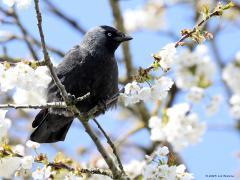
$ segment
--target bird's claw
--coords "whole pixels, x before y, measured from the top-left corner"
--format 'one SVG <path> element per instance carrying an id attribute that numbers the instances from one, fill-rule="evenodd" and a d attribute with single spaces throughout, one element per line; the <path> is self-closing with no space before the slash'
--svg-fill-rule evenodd
<path id="1" fill-rule="evenodd" d="M 76 103 L 76 99 L 75 95 L 73 95 L 69 93 L 68 94 L 68 99 L 70 103 L 71 104 L 75 104 Z"/>
<path id="2" fill-rule="evenodd" d="M 98 103 L 99 111 L 103 113 L 104 114 L 107 109 L 107 105 L 105 100 L 100 100 Z"/>

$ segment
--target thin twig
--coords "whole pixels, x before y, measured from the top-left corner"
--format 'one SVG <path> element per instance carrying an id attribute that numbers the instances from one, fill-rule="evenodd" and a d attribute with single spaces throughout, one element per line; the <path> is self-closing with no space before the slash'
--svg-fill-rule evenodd
<path id="1" fill-rule="evenodd" d="M 30 66 L 46 66 L 46 65 L 45 61 L 29 61 L 25 59 L 15 58 L 14 58 L 7 56 L 0 56 L 0 63 L 8 62 L 10 65 L 16 65 L 14 64 L 22 62 Z"/>
<path id="2" fill-rule="evenodd" d="M 211 17 L 215 16 L 219 16 L 220 14 L 219 15 L 219 10 L 215 10 L 206 17 L 203 19 L 196 25 L 194 27 L 191 31 L 184 35 L 176 42 L 175 43 L 175 48 L 179 47 L 184 40 L 190 37 L 191 37 L 192 34 L 196 32 L 196 30 L 209 20 Z M 146 74 L 147 74 L 156 67 L 152 66 L 154 65 L 150 65 L 150 66 L 144 69 L 140 69 Z M 157 59 L 158 61 L 162 59 Z"/>
<path id="3" fill-rule="evenodd" d="M 79 24 L 77 21 L 72 18 L 71 18 L 65 14 L 59 9 L 50 1 L 48 0 L 43 1 L 49 6 L 49 10 L 58 17 L 62 20 L 67 23 L 73 28 L 79 32 L 81 34 L 85 34 L 86 32 Z"/>
<path id="4" fill-rule="evenodd" d="M 111 140 L 110 138 L 101 126 L 96 119 L 97 118 L 93 118 L 93 120 L 96 124 L 97 126 L 103 134 L 107 140 L 107 142 L 110 146 L 112 149 L 113 153 L 116 157 L 119 165 L 119 167 L 122 171 L 125 175 L 126 174 L 125 172 L 119 156 L 117 152 L 116 148 L 114 144 Z"/>
<path id="5" fill-rule="evenodd" d="M 42 20 L 41 11 L 40 13 L 38 2 L 39 4 L 39 0 L 34 0 L 35 4 L 35 8 L 37 19 L 37 24 L 40 36 L 42 47 L 42 49 L 44 57 L 44 61 L 45 61 L 50 72 L 54 81 L 60 92 L 65 102 L 68 104 L 69 100 L 68 99 L 68 94 L 65 88 L 62 84 L 57 76 L 56 71 L 55 73 L 54 68 L 49 56 L 46 46 L 45 41 L 44 34 L 42 28 Z"/>
<path id="6" fill-rule="evenodd" d="M 74 172 L 76 171 L 81 174 L 83 173 L 86 174 L 97 174 L 111 177 L 112 179 L 112 173 L 107 170 L 105 170 L 97 168 L 88 168 L 90 169 L 84 168 L 74 168 L 67 165 L 63 163 L 48 163 L 47 166 L 50 166 L 57 169 L 65 169 L 69 171 L 70 172 Z"/>
<path id="7" fill-rule="evenodd" d="M 38 57 L 33 48 L 27 37 L 28 35 L 27 31 L 21 22 L 19 17 L 15 10 L 11 9 L 12 10 L 5 10 L 2 8 L 0 8 L 1 11 L 5 14 L 13 18 L 14 18 L 16 24 L 19 28 L 23 36 L 23 38 L 32 56 L 34 60 L 38 60 Z"/>
<path id="8" fill-rule="evenodd" d="M 64 103 L 66 102 L 51 102 L 49 103 L 48 103 L 40 105 L 35 105 L 23 104 L 19 105 L 15 104 L 0 104 L 0 109 L 12 108 L 17 109 L 37 109 L 52 108 L 67 108 L 66 104 Z"/>
<path id="9" fill-rule="evenodd" d="M 179 45 L 180 47 L 181 42 L 182 42 L 186 39 L 190 37 L 193 33 L 195 33 L 198 28 L 200 27 L 212 17 L 215 16 L 219 16 L 219 12 L 220 11 L 216 10 L 214 11 L 205 18 L 200 21 L 191 31 L 183 36 L 175 43 L 175 45 L 176 49 Z"/>

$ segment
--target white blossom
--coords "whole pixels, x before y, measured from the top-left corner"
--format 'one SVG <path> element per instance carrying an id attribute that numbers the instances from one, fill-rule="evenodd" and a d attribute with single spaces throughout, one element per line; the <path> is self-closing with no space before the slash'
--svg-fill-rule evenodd
<path id="1" fill-rule="evenodd" d="M 237 119 L 240 118 L 240 95 L 238 94 L 234 94 L 230 99 L 230 112 L 233 117 L 233 118 Z"/>
<path id="2" fill-rule="evenodd" d="M 174 61 L 175 56 L 176 54 L 176 50 L 175 45 L 174 43 L 170 43 L 165 46 L 156 54 L 154 55 L 160 58 L 160 64 L 161 68 L 165 71 L 168 71 L 171 67 Z"/>
<path id="3" fill-rule="evenodd" d="M 193 52 L 189 51 L 188 49 L 183 51 L 179 54 L 176 57 L 174 62 L 175 66 L 175 70 L 176 84 L 178 88 L 184 89 L 188 89 L 192 87 L 202 87 L 204 88 L 210 85 L 212 81 L 213 75 L 215 71 L 215 66 L 211 60 L 211 59 L 207 52 L 207 47 L 203 45 L 199 45 Z"/>
<path id="4" fill-rule="evenodd" d="M 190 180 L 194 179 L 194 178 L 193 174 L 192 174 L 185 172 L 186 170 L 186 166 L 182 164 L 180 165 L 178 165 L 176 170 L 178 179 L 181 180 Z"/>
<path id="5" fill-rule="evenodd" d="M 141 174 L 144 166 L 146 164 L 144 163 L 146 162 L 142 161 L 133 160 L 131 161 L 127 164 L 124 165 L 124 169 L 131 179 L 133 179 Z"/>
<path id="6" fill-rule="evenodd" d="M 203 99 L 204 93 L 204 89 L 202 88 L 196 87 L 192 87 L 192 89 L 191 87 L 187 96 L 187 99 L 191 102 L 196 103 L 200 101 L 201 101 L 202 97 Z"/>
<path id="7" fill-rule="evenodd" d="M 45 67 L 39 67 L 36 69 L 31 68 L 29 65 L 19 62 L 21 63 L 17 63 L 15 67 L 11 67 L 7 69 L 2 65 L 0 65 L 0 85 L 1 91 L 7 91 L 16 87 L 17 88 L 16 93 L 13 97 L 15 102 L 20 104 L 23 103 L 30 104 L 34 104 L 45 103 L 46 101 L 46 89 L 51 80 L 51 77 L 49 76 L 48 69 Z"/>
<path id="8" fill-rule="evenodd" d="M 31 5 L 31 1 L 33 0 L 3 0 L 3 3 L 8 6 L 11 7 L 16 4 L 17 8 L 21 9 L 25 9 L 29 7 Z"/>
<path id="9" fill-rule="evenodd" d="M 222 76 L 224 80 L 229 87 L 233 93 L 240 94 L 240 85 L 239 81 L 240 77 L 240 51 L 236 53 L 235 60 L 224 67 Z"/>
<path id="10" fill-rule="evenodd" d="M 7 110 L 0 110 L 0 141 L 1 143 L 1 139 L 7 135 L 8 130 L 11 126 L 11 120 L 6 118 L 5 117 Z"/>
<path id="11" fill-rule="evenodd" d="M 157 99 L 161 100 L 167 97 L 168 93 L 168 92 L 174 83 L 172 79 L 164 76 L 163 76 L 159 78 L 154 81 L 155 82 L 153 86 L 151 88 L 151 94 L 152 100 L 156 100 Z"/>
<path id="12" fill-rule="evenodd" d="M 166 159 L 168 159 L 167 154 L 168 156 L 169 150 L 165 145 L 164 147 L 157 148 L 159 149 L 153 153 L 154 155 L 155 156 L 151 156 L 148 163 L 144 166 L 142 176 L 143 174 L 143 180 L 151 180 L 155 179 L 168 180 L 184 180 L 184 177 L 186 180 L 190 180 L 194 179 L 193 175 L 186 172 L 186 167 L 182 164 L 177 166 L 173 165 L 168 165 L 168 160 L 166 161 L 161 161 L 162 157 Z"/>
<path id="13" fill-rule="evenodd" d="M 13 152 L 20 155 L 24 156 L 25 152 L 25 147 L 21 144 L 16 145 L 13 149 Z"/>
<path id="14" fill-rule="evenodd" d="M 141 88 L 138 94 L 138 98 L 143 101 L 148 101 L 151 97 L 152 99 L 151 94 L 152 88 L 148 87 L 144 87 L 142 88 Z"/>
<path id="15" fill-rule="evenodd" d="M 13 96 L 13 100 L 15 103 L 16 104 L 27 104 L 32 105 L 45 104 L 46 102 L 46 94 L 44 89 L 42 92 L 40 88 L 39 91 L 29 91 L 19 88 L 17 88 Z"/>
<path id="16" fill-rule="evenodd" d="M 38 87 L 43 88 L 47 88 L 48 86 L 48 85 L 52 79 L 49 74 L 49 71 L 47 67 L 45 66 L 41 66 L 39 67 L 35 70 L 33 78 L 37 83 L 36 83 Z"/>
<path id="17" fill-rule="evenodd" d="M 156 154 L 160 156 L 165 156 L 169 154 L 169 150 L 168 147 L 164 146 L 162 147 L 161 147 L 156 150 Z"/>
<path id="18" fill-rule="evenodd" d="M 41 169 L 42 168 L 37 168 L 32 174 L 33 179 L 36 180 L 40 180 L 47 179 L 52 175 L 50 174 L 54 174 L 56 173 L 51 171 L 51 167 L 49 165 L 48 167 L 44 167 Z"/>
<path id="19" fill-rule="evenodd" d="M 21 160 L 21 167 L 24 169 L 31 169 L 33 164 L 34 160 L 33 156 L 24 156 Z"/>
<path id="20" fill-rule="evenodd" d="M 155 164 L 149 163 L 151 164 L 146 165 L 143 170 L 143 175 L 142 173 L 143 177 L 143 180 L 150 180 L 156 172 L 157 167 L 156 164 Z"/>
<path id="21" fill-rule="evenodd" d="M 29 139 L 26 143 L 26 146 L 30 148 L 36 149 L 40 147 L 40 144 L 36 142 L 34 142 L 30 140 Z"/>
<path id="22" fill-rule="evenodd" d="M 9 68 L 7 71 L 5 68 L 5 66 L 3 70 L 0 74 L 0 83 L 1 91 L 7 91 L 13 88 L 14 88 L 14 84 L 12 83 L 13 81 L 16 82 L 15 79 L 16 78 L 14 73 L 13 68 Z M 1 69 L 2 71 L 2 68 Z"/>
<path id="23" fill-rule="evenodd" d="M 5 158 L 0 158 L 0 177 L 7 178 L 11 178 L 11 177 L 18 168 L 20 167 L 21 163 L 21 158 L 19 157 L 3 157 Z"/>
<path id="24" fill-rule="evenodd" d="M 169 91 L 173 84 L 173 80 L 169 78 L 164 76 L 154 80 L 154 84 L 150 87 L 142 87 L 135 81 L 131 82 L 133 83 L 128 83 L 125 87 L 125 92 L 121 94 L 121 96 L 126 106 L 140 102 L 141 100 L 145 101 L 152 100 L 161 100 L 167 97 Z"/>
<path id="25" fill-rule="evenodd" d="M 123 17 L 124 21 L 124 25 L 127 31 L 129 32 L 136 31 L 142 29 L 151 30 L 155 31 L 156 30 L 163 29 L 164 27 L 164 18 L 163 14 L 164 10 L 162 1 L 160 0 L 149 0 L 144 6 L 136 9 L 128 9 L 124 12 Z"/>
<path id="26" fill-rule="evenodd" d="M 149 126 L 151 129 L 151 140 L 156 141 L 167 141 L 172 144 L 175 151 L 179 151 L 190 144 L 193 144 L 198 143 L 205 130 L 206 126 L 206 124 L 202 122 L 199 122 L 197 114 L 193 113 L 190 113 L 190 108 L 188 104 L 184 104 L 179 104 L 175 105 L 172 107 L 167 109 L 166 114 L 167 117 L 160 118 L 156 116 L 151 117 L 149 121 Z M 162 119 L 164 118 L 165 120 Z"/>

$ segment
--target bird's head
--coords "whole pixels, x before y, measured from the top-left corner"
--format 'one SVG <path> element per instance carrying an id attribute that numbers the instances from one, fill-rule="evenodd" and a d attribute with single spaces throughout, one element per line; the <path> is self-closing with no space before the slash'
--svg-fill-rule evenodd
<path id="1" fill-rule="evenodd" d="M 85 35 L 83 39 L 83 43 L 86 44 L 87 44 L 93 48 L 97 48 L 101 51 L 102 50 L 106 50 L 110 52 L 114 53 L 115 51 L 122 42 L 131 40 L 133 38 L 121 32 L 114 28 L 109 26 L 103 25 L 104 26 L 99 26 L 92 29 L 88 31 Z"/>

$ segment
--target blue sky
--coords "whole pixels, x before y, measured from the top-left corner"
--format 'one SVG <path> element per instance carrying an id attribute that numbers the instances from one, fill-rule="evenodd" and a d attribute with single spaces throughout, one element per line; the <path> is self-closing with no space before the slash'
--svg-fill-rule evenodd
<path id="1" fill-rule="evenodd" d="M 233 129 L 228 129 L 210 128 L 204 136 L 202 142 L 194 146 L 191 146 L 182 151 L 181 154 L 189 169 L 193 173 L 197 179 L 205 179 L 205 174 L 233 175 L 240 165 L 234 154 L 239 150 L 240 144 L 239 133 Z M 69 15 L 73 17 L 86 29 L 99 25 L 113 25 L 113 20 L 111 10 L 107 0 L 98 1 L 92 0 L 84 1 L 64 0 L 60 1 L 54 0 L 53 2 L 61 9 Z M 146 66 L 150 64 L 152 60 L 150 54 L 157 51 L 167 43 L 172 42 L 173 40 L 159 33 L 147 31 L 142 31 L 131 34 L 134 38 L 130 44 L 134 65 L 139 66 Z M 42 6 L 43 12 L 43 26 L 47 43 L 56 46 L 65 52 L 74 45 L 80 42 L 81 36 L 74 30 L 70 28 L 60 20 L 54 17 Z M 221 55 L 226 63 L 233 58 L 235 53 L 239 48 L 240 31 L 230 24 L 227 24 L 219 18 L 215 18 L 211 20 L 212 27 L 216 23 L 220 23 L 225 26 L 222 34 L 217 40 Z M 178 34 L 181 29 L 193 27 L 194 23 L 192 20 L 193 14 L 191 6 L 187 5 L 170 7 L 166 14 L 166 21 L 167 27 L 171 29 Z M 76 151 L 76 147 L 81 146 L 93 147 L 91 140 L 87 136 L 79 123 L 75 122 L 69 133 L 65 142 L 57 143 L 60 147 L 66 149 L 69 155 L 76 157 L 81 160 L 85 160 L 86 157 L 81 158 L 77 157 Z M 235 121 L 229 116 L 226 101 L 221 105 L 221 108 L 214 116 L 210 117 L 205 116 L 201 106 L 194 106 L 193 109 L 200 114 L 201 119 L 206 121 L 211 126 L 217 124 L 222 124 L 232 127 Z M 119 134 L 129 127 L 129 122 L 110 120 L 108 119 L 115 119 L 115 112 L 113 111 L 99 118 L 100 121 L 108 132 L 116 132 Z M 33 5 L 25 11 L 19 11 L 21 19 L 30 32 L 36 37 L 38 37 L 36 22 Z M 9 44 L 8 48 L 9 54 L 18 57 L 25 57 L 27 53 L 25 44 L 14 42 Z M 209 94 L 216 94 L 220 93 L 225 95 L 223 85 L 220 81 L 220 75 L 217 71 L 215 78 L 217 82 L 215 86 L 209 89 Z M 149 142 L 148 132 L 142 131 L 131 137 L 132 141 L 145 144 Z M 142 4 L 144 0 L 121 1 L 121 6 L 122 10 L 135 7 Z M 55 154 L 49 145 L 42 145 L 43 150 L 47 150 L 50 154 Z M 176 98 L 176 102 L 180 102 L 184 101 L 184 92 Z M 19 32 L 14 28 L 10 26 L 0 27 L 0 30 L 6 29 Z M 59 57 L 53 56 L 56 62 L 60 61 Z M 121 56 L 119 49 L 116 55 Z M 117 138 L 116 133 L 113 136 Z"/>

